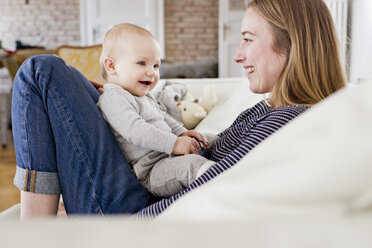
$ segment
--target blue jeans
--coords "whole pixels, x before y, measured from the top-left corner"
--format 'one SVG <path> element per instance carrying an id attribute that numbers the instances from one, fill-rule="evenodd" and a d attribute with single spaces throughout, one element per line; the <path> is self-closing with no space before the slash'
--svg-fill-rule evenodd
<path id="1" fill-rule="evenodd" d="M 63 60 L 53 55 L 41 55 L 29 58 L 22 65 L 18 72 L 14 81 L 12 103 L 12 115 L 13 131 L 17 163 L 17 170 L 14 182 L 16 186 L 22 190 L 46 194 L 62 194 L 67 214 L 95 214 L 134 213 L 147 206 L 151 196 L 136 179 L 118 145 L 115 138 L 96 105 L 99 97 L 99 93 L 84 76 L 80 74 L 77 70 L 66 65 Z"/>

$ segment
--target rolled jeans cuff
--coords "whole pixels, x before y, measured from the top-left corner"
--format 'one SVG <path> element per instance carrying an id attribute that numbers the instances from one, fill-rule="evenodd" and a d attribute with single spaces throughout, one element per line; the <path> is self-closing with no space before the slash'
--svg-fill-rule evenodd
<path id="1" fill-rule="evenodd" d="M 21 190 L 35 193 L 46 194 L 60 194 L 61 192 L 58 176 L 58 174 L 54 172 L 43 172 L 27 169 L 21 168 L 17 166 L 17 168 L 14 180 L 14 185 Z"/>

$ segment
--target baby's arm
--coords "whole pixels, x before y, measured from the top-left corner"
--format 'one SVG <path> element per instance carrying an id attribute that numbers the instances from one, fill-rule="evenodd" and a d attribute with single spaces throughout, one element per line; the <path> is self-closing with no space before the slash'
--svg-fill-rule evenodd
<path id="1" fill-rule="evenodd" d="M 143 148 L 155 151 L 164 152 L 171 155 L 178 136 L 165 132 L 148 123 L 139 115 L 135 100 L 126 92 L 124 93 L 120 92 L 111 92 L 114 90 L 106 90 L 106 88 L 104 93 L 100 98 L 98 105 L 104 117 L 114 131 L 129 142 Z"/>
<path id="2" fill-rule="evenodd" d="M 160 110 L 155 100 L 152 98 L 159 111 L 163 112 L 164 120 L 171 129 L 173 134 L 174 134 L 178 137 L 174 146 L 173 150 L 173 154 L 180 155 L 189 154 L 191 153 L 198 154 L 198 152 L 201 148 L 199 142 L 203 142 L 204 146 L 208 148 L 208 144 L 205 140 L 201 134 L 193 130 L 189 131 L 176 121 L 164 111 Z"/>
<path id="3" fill-rule="evenodd" d="M 209 149 L 209 145 L 208 144 L 204 138 L 203 135 L 198 132 L 194 130 L 189 130 L 182 134 L 182 136 L 186 136 L 197 139 L 198 141 L 203 143 L 204 146 L 208 149 Z"/>
<path id="4" fill-rule="evenodd" d="M 172 130 L 172 133 L 178 136 L 173 152 L 175 154 L 188 154 L 193 153 L 198 154 L 198 152 L 201 148 L 199 142 L 202 142 L 207 149 L 208 145 L 201 134 L 193 130 L 188 130 L 181 125 L 166 113 L 163 110 L 164 115 L 164 119 L 165 121 Z"/>
<path id="5" fill-rule="evenodd" d="M 177 138 L 177 139 L 173 149 L 173 154 L 180 155 L 188 154 L 195 153 L 193 154 L 198 154 L 198 151 L 201 149 L 199 143 L 193 138 L 186 136 L 181 136 Z"/>
<path id="6" fill-rule="evenodd" d="M 167 124 L 172 130 L 172 134 L 173 132 L 176 136 L 180 136 L 184 133 L 188 131 L 185 127 L 183 127 L 180 123 L 175 120 L 169 115 L 167 113 L 159 109 L 162 113 L 163 112 L 164 118 L 164 120 Z"/>
<path id="7" fill-rule="evenodd" d="M 197 151 L 201 149 L 199 142 L 203 142 L 202 143 L 208 150 L 209 146 L 208 143 L 207 143 L 202 135 L 198 132 L 194 130 L 188 130 L 181 125 L 166 113 L 166 112 L 162 111 L 164 114 L 164 119 L 165 121 L 172 130 L 172 134 L 173 133 L 178 136 L 185 137 L 190 137 L 192 140 L 192 142 L 188 141 L 189 142 L 179 142 L 179 144 L 184 144 L 181 146 L 185 147 L 181 150 L 186 151 L 185 153 L 181 153 L 179 154 L 197 153 Z M 177 140 L 181 138 L 179 137 Z M 177 144 L 176 143 L 175 148 Z M 178 150 L 178 148 L 175 149 Z M 177 154 L 179 153 L 174 153 Z"/>

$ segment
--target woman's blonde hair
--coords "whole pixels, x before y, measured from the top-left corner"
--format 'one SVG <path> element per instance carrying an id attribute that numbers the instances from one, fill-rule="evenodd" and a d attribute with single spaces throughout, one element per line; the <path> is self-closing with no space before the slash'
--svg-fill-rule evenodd
<path id="1" fill-rule="evenodd" d="M 325 3 L 321 0 L 249 0 L 247 6 L 252 8 L 261 16 L 265 19 L 271 28 L 274 39 L 273 50 L 279 54 L 284 54 L 287 59 L 283 70 L 271 92 L 270 105 L 274 108 L 286 105 L 306 105 L 310 106 L 320 101 L 339 89 L 345 86 L 346 78 L 340 58 L 337 37 L 332 17 Z"/>

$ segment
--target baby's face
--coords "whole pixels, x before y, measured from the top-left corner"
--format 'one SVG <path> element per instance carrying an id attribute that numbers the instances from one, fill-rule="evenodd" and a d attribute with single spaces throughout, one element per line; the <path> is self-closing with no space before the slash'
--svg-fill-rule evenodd
<path id="1" fill-rule="evenodd" d="M 158 42 L 151 37 L 135 34 L 130 37 L 126 37 L 125 42 L 118 41 L 118 49 L 116 49 L 117 53 L 114 57 L 115 59 L 115 74 L 112 78 L 113 83 L 118 84 L 133 95 L 138 96 L 144 96 L 155 87 L 159 79 L 159 72 L 161 51 Z"/>

